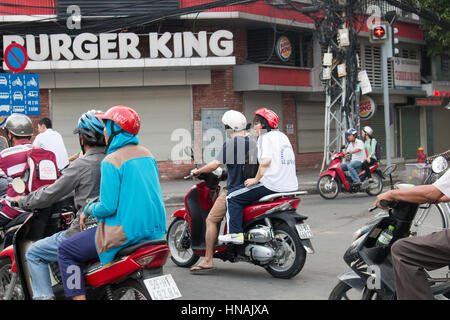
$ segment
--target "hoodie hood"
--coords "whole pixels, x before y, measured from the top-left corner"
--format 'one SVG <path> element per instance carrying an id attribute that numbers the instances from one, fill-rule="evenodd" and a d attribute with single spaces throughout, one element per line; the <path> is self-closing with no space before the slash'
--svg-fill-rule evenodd
<path id="1" fill-rule="evenodd" d="M 123 131 L 118 134 L 115 135 L 112 139 L 107 150 L 107 155 L 127 145 L 133 144 L 137 145 L 139 144 L 139 140 L 138 136 L 124 131 Z M 116 123 L 111 121 L 112 120 L 106 120 L 106 128 L 108 136 L 109 137 L 111 137 L 112 133 L 112 125 L 115 133 L 116 132 L 122 130 Z"/>

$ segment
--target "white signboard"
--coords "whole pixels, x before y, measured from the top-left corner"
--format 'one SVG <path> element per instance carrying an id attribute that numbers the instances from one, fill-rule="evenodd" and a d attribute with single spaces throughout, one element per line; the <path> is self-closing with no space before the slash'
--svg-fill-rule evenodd
<path id="1" fill-rule="evenodd" d="M 219 30 L 212 33 L 201 31 L 195 34 L 189 31 L 173 33 L 167 32 L 161 34 L 153 32 L 149 33 L 147 39 L 134 33 L 103 33 L 99 34 L 87 33 L 82 33 L 73 38 L 67 34 L 41 34 L 36 37 L 32 35 L 3 35 L 3 51 L 10 44 L 14 42 L 25 47 L 29 58 L 27 70 L 40 69 L 66 69 L 89 68 L 134 67 L 169 67 L 215 65 L 231 65 L 235 64 L 233 37 L 233 33 L 226 30 Z"/>
<path id="2" fill-rule="evenodd" d="M 367 94 L 372 92 L 372 89 L 370 81 L 366 71 L 367 70 L 363 70 L 358 73 L 358 79 L 360 86 L 362 96 L 363 95 Z"/>
<path id="3" fill-rule="evenodd" d="M 412 88 L 421 87 L 420 60 L 412 59 L 399 58 L 395 58 L 393 62 L 394 68 L 394 83 L 395 87 Z"/>

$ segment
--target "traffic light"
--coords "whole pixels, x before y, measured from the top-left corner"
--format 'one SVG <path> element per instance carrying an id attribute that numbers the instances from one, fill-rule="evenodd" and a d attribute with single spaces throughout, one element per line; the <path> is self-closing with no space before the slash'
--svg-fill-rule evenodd
<path id="1" fill-rule="evenodd" d="M 391 36 L 392 40 L 391 44 L 392 48 L 392 54 L 394 57 L 399 56 L 399 50 L 396 46 L 399 42 L 399 40 L 397 36 L 398 32 L 398 29 L 395 27 L 391 25 Z"/>
<path id="2" fill-rule="evenodd" d="M 388 41 L 389 39 L 389 23 L 387 22 L 382 22 L 378 23 L 375 23 L 371 25 L 370 30 L 370 34 L 369 41 L 372 43 L 384 43 Z"/>
<path id="3" fill-rule="evenodd" d="M 399 55 L 399 50 L 396 46 L 398 45 L 399 41 L 398 36 L 397 38 L 398 30 L 398 29 L 394 27 L 394 23 L 398 20 L 398 16 L 396 11 L 389 11 L 384 15 L 383 19 L 388 22 L 389 28 L 389 35 L 390 41 L 386 44 L 387 46 L 387 55 L 390 59 Z"/>
<path id="4" fill-rule="evenodd" d="M 398 34 L 398 29 L 390 25 L 388 30 L 389 34 L 390 41 L 385 42 L 386 50 L 386 54 L 388 58 L 392 58 L 398 56 L 399 56 L 399 50 L 397 47 L 399 41 L 396 35 Z"/>

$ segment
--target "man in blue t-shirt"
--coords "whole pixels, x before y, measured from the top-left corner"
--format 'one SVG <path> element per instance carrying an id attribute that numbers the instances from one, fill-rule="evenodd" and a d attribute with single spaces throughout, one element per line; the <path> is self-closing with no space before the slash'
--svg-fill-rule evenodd
<path id="1" fill-rule="evenodd" d="M 222 118 L 222 122 L 225 126 L 225 131 L 231 136 L 225 143 L 215 159 L 201 168 L 192 170 L 192 173 L 196 176 L 202 173 L 212 172 L 217 169 L 221 164 L 226 164 L 228 172 L 227 185 L 216 200 L 208 215 L 206 222 L 206 230 L 205 239 L 206 249 L 204 259 L 197 265 L 191 268 L 191 274 L 198 274 L 215 270 L 213 262 L 214 248 L 218 235 L 218 225 L 226 215 L 226 197 L 229 190 L 243 183 L 244 179 L 243 167 L 245 163 L 257 165 L 257 145 L 255 140 L 247 136 L 246 127 L 247 129 L 247 121 L 244 115 L 240 112 L 233 110 L 226 111 Z M 246 162 L 246 153 L 248 157 Z"/>

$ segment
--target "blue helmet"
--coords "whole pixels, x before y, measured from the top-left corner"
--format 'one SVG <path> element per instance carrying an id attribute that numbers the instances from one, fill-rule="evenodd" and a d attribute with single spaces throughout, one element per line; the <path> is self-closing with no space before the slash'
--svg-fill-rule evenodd
<path id="1" fill-rule="evenodd" d="M 91 110 L 82 114 L 78 121 L 78 125 L 74 132 L 79 134 L 83 136 L 87 142 L 91 145 L 105 145 L 104 135 L 103 131 L 104 127 L 103 121 L 94 115 L 98 113 L 101 113 L 101 111 L 95 110 Z"/>
<path id="2" fill-rule="evenodd" d="M 354 135 L 356 138 L 358 131 L 356 129 L 352 128 L 351 128 L 346 131 L 346 135 Z"/>

